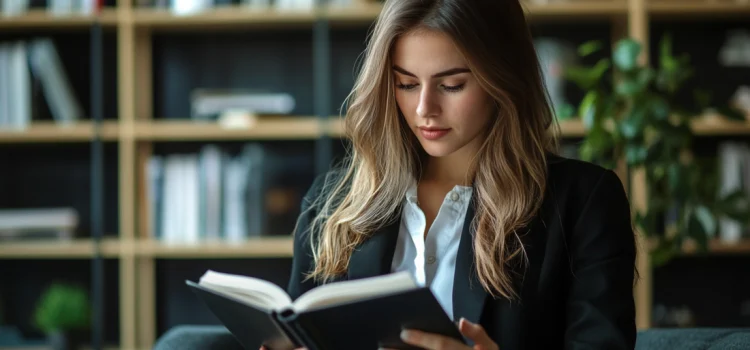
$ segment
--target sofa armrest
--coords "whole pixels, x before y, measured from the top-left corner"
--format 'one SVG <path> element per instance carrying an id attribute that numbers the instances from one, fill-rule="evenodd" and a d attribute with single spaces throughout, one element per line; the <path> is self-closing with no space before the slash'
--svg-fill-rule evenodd
<path id="1" fill-rule="evenodd" d="M 154 350 L 243 350 L 243 348 L 231 333 L 224 326 L 179 326 L 171 329 L 159 338 L 154 347 Z"/>
<path id="2" fill-rule="evenodd" d="M 678 328 L 670 329 L 669 328 L 663 329 L 654 328 L 649 330 L 639 331 L 635 350 L 666 350 L 679 349 L 683 350 L 694 349 L 750 349 L 750 329 L 732 328 L 690 328 L 682 329 Z"/>

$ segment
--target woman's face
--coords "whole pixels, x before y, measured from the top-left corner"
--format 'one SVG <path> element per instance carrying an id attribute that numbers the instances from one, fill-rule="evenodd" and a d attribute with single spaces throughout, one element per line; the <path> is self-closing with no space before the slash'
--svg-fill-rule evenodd
<path id="1" fill-rule="evenodd" d="M 408 33 L 397 39 L 392 54 L 396 101 L 410 128 L 415 134 L 425 151 L 433 157 L 442 157 L 454 154 L 463 157 L 476 154 L 482 142 L 482 136 L 493 116 L 494 104 L 491 97 L 481 88 L 473 74 L 469 71 L 466 61 L 448 36 L 439 32 L 420 30 Z"/>

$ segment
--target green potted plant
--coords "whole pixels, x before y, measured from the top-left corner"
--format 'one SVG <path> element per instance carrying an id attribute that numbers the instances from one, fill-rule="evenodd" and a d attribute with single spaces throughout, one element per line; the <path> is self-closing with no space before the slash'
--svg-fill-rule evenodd
<path id="1" fill-rule="evenodd" d="M 685 241 L 693 241 L 701 252 L 706 250 L 710 239 L 717 234 L 719 217 L 728 217 L 746 224 L 750 223 L 750 208 L 747 195 L 739 191 L 719 197 L 717 176 L 718 161 L 716 157 L 698 158 L 693 151 L 694 133 L 692 127 L 694 119 L 710 111 L 730 119 L 745 120 L 744 114 L 728 106 L 711 106 L 710 94 L 699 90 L 692 91 L 692 103 L 678 103 L 685 100 L 683 90 L 685 83 L 694 74 L 687 54 L 676 56 L 672 54 L 671 38 L 667 35 L 661 40 L 656 64 L 652 66 L 638 60 L 642 50 L 641 43 L 629 38 L 622 39 L 616 42 L 610 58 L 601 59 L 591 66 L 573 66 L 566 70 L 565 77 L 586 92 L 577 109 L 587 132 L 579 148 L 581 158 L 614 169 L 619 162 L 625 162 L 628 170 L 642 169 L 645 174 L 647 201 L 645 210 L 635 210 L 635 223 L 638 230 L 655 243 L 651 256 L 654 264 L 661 265 L 680 252 Z M 595 40 L 579 46 L 578 54 L 585 57 L 601 49 L 603 45 Z"/>
<path id="2" fill-rule="evenodd" d="M 82 287 L 76 285 L 60 283 L 54 283 L 42 295 L 36 307 L 34 321 L 36 327 L 46 334 L 54 350 L 65 350 L 76 349 L 84 342 L 88 335 L 87 331 L 90 327 L 90 319 L 91 309 L 87 290 Z"/>

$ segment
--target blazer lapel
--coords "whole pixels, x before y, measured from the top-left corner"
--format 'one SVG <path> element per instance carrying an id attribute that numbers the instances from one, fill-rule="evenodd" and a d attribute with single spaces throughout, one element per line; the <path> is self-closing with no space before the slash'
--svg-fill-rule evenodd
<path id="1" fill-rule="evenodd" d="M 456 265 L 454 274 L 453 297 L 453 310 L 454 320 L 458 321 L 462 316 L 473 323 L 478 323 L 488 295 L 482 286 L 479 280 L 474 266 L 473 237 L 474 233 L 471 224 L 474 218 L 474 201 L 472 200 L 467 210 L 456 259 Z"/>
<path id="2" fill-rule="evenodd" d="M 350 258 L 348 273 L 348 280 L 356 279 L 386 274 L 391 272 L 392 261 L 398 237 L 400 224 L 400 220 L 393 220 L 393 222 L 383 227 L 376 232 L 368 239 L 355 249 Z"/>
<path id="3" fill-rule="evenodd" d="M 478 323 L 483 311 L 485 303 L 489 295 L 481 285 L 474 263 L 474 231 L 471 226 L 475 213 L 474 201 L 472 200 L 467 212 L 457 255 L 453 291 L 453 302 L 454 320 L 458 321 L 462 316 L 473 323 Z M 550 200 L 545 200 L 540 212 L 525 228 L 520 230 L 522 243 L 526 250 L 529 260 L 529 265 L 527 270 L 523 272 L 522 276 L 515 276 L 513 282 L 514 287 L 521 297 L 531 297 L 537 288 L 539 271 L 544 258 L 544 247 L 546 228 L 541 218 L 542 214 L 550 210 Z M 502 302 L 506 315 L 516 322 L 519 315 L 515 314 L 521 309 L 512 307 L 516 303 L 506 300 Z"/>

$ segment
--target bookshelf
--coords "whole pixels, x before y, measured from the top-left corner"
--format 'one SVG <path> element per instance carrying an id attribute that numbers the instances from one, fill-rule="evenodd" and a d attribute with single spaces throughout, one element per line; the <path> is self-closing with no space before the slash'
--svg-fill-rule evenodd
<path id="1" fill-rule="evenodd" d="M 167 11 L 134 7 L 133 2 L 120 0 L 115 7 L 106 8 L 99 16 L 53 17 L 38 9 L 16 18 L 0 17 L 0 30 L 16 31 L 85 31 L 97 20 L 115 33 L 117 52 L 117 117 L 102 124 L 102 140 L 116 143 L 118 172 L 118 234 L 103 240 L 99 248 L 90 238 L 61 243 L 47 242 L 0 244 L 0 259 L 92 259 L 98 250 L 104 257 L 119 260 L 119 349 L 148 349 L 157 338 L 157 261 L 287 258 L 292 256 L 292 240 L 287 237 L 252 238 L 240 243 L 204 242 L 197 244 L 169 244 L 153 239 L 149 227 L 144 174 L 148 160 L 159 146 L 186 143 L 224 143 L 258 141 L 289 142 L 312 142 L 327 137 L 344 138 L 341 122 L 334 115 L 322 118 L 312 111 L 292 116 L 263 116 L 247 127 L 229 128 L 213 123 L 198 123 L 161 116 L 157 110 L 155 62 L 159 53 L 153 42 L 157 36 L 211 32 L 215 35 L 242 32 L 313 30 L 319 20 L 326 20 L 330 28 L 350 27 L 367 28 L 380 12 L 380 4 L 364 3 L 351 7 L 328 7 L 307 11 L 250 10 L 238 7 L 221 8 L 190 16 L 176 16 Z M 607 22 L 612 28 L 613 38 L 629 35 L 645 42 L 650 39 L 649 22 L 657 18 L 716 19 L 750 15 L 750 4 L 714 1 L 572 0 L 526 5 L 530 20 L 567 24 L 585 21 Z M 22 131 L 0 131 L 0 143 L 5 147 L 15 144 L 87 143 L 94 137 L 94 126 L 89 120 L 67 127 L 59 126 L 50 122 L 34 122 Z M 694 122 L 694 130 L 701 136 L 750 138 L 750 122 L 730 122 L 714 116 L 706 116 Z M 641 259 L 639 266 L 645 280 L 636 289 L 639 328 L 649 328 L 651 298 L 649 294 L 652 287 L 649 262 Z M 750 255 L 750 240 L 730 245 L 712 242 L 710 255 Z M 565 120 L 560 123 L 561 137 L 575 139 L 585 135 L 585 129 L 580 120 Z M 694 248 L 688 245 L 682 250 L 687 256 L 696 254 Z M 637 190 L 632 200 L 635 205 L 643 205 Z M 637 188 L 639 184 L 637 175 L 629 185 Z"/>

